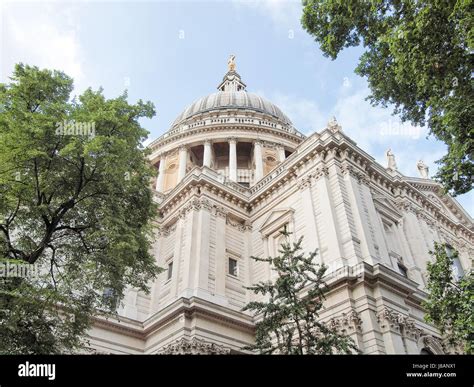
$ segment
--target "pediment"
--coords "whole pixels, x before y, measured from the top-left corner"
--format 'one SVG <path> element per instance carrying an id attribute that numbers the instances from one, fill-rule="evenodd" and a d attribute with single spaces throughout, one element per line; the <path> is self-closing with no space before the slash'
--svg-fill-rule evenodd
<path id="1" fill-rule="evenodd" d="M 456 200 L 448 194 L 444 193 L 440 184 L 434 181 L 427 181 L 419 182 L 414 180 L 409 182 L 413 187 L 420 191 L 438 208 L 440 212 L 447 216 L 455 222 L 459 222 L 472 229 L 474 227 L 472 218 Z"/>
<path id="2" fill-rule="evenodd" d="M 399 210 L 393 202 L 388 198 L 382 194 L 374 193 L 373 196 L 374 205 L 379 213 L 394 223 L 396 223 L 403 217 Z"/>
<path id="3" fill-rule="evenodd" d="M 260 228 L 260 232 L 265 236 L 267 236 L 280 229 L 284 224 L 289 222 L 293 220 L 293 215 L 295 210 L 292 208 L 282 208 L 280 209 L 276 209 L 271 212 L 265 219 Z"/>

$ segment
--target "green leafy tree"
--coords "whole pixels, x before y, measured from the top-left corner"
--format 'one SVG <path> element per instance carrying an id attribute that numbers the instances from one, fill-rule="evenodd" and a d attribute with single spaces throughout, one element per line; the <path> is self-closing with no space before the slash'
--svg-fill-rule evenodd
<path id="1" fill-rule="evenodd" d="M 474 354 L 474 283 L 471 271 L 458 279 L 453 275 L 453 269 L 454 259 L 458 257 L 458 253 L 454 250 L 450 250 L 445 244 L 435 244 L 434 251 L 429 253 L 435 258 L 433 263 L 429 262 L 427 268 L 429 277 L 427 287 L 429 294 L 427 301 L 424 304 L 427 314 L 425 318 L 428 322 L 433 323 L 438 327 L 450 346 L 464 345 L 465 352 L 469 354 Z"/>
<path id="2" fill-rule="evenodd" d="M 256 334 L 255 345 L 243 349 L 257 351 L 263 354 L 293 354 L 297 355 L 310 354 L 354 353 L 359 351 L 351 338 L 341 335 L 327 325 L 319 321 L 319 312 L 323 306 L 324 297 L 327 288 L 323 280 L 327 267 L 314 262 L 317 252 L 310 253 L 307 257 L 301 251 L 302 236 L 296 243 L 289 243 L 289 234 L 285 229 L 282 233 L 286 238 L 286 242 L 282 243 L 279 256 L 266 258 L 251 257 L 255 260 L 268 263 L 279 274 L 274 282 L 261 283 L 247 288 L 257 294 L 261 294 L 265 301 L 251 301 L 242 309 L 252 311 L 259 320 L 256 325 Z"/>
<path id="3" fill-rule="evenodd" d="M 147 153 L 141 144 L 148 133 L 138 124 L 141 117 L 151 118 L 155 113 L 152 103 L 139 101 L 135 105 L 128 104 L 126 93 L 116 99 L 106 99 L 100 91 L 87 90 L 77 98 L 71 99 L 73 80 L 61 72 L 45 70 L 21 64 L 16 66 L 10 84 L 0 84 L 0 264 L 19 263 L 42 268 L 39 276 L 8 278 L 0 283 L 0 353 L 57 353 L 74 351 L 84 346 L 83 336 L 96 313 L 112 313 L 128 286 L 147 292 L 148 284 L 160 271 L 150 253 L 154 217 L 157 210 L 150 187 L 153 170 L 147 162 Z"/>
<path id="4" fill-rule="evenodd" d="M 474 119 L 474 103 L 471 71 L 474 66 L 474 42 L 473 25 L 474 3 L 469 0 L 448 1 L 438 0 L 378 0 L 356 1 L 334 0 L 304 0 L 302 25 L 317 41 L 325 55 L 335 59 L 344 48 L 361 45 L 365 48 L 355 72 L 367 78 L 372 94 L 368 97 L 374 105 L 379 104 L 383 106 L 394 105 L 396 114 L 400 114 L 402 120 L 421 126 L 428 125 L 431 134 L 447 144 L 447 154 L 438 161 L 440 168 L 436 177 L 452 195 L 464 193 L 472 189 L 474 178 L 474 132 L 472 126 Z"/>

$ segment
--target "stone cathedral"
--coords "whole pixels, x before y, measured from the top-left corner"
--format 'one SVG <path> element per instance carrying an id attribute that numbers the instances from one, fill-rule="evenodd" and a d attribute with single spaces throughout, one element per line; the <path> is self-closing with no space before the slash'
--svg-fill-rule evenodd
<path id="1" fill-rule="evenodd" d="M 428 177 L 427 167 L 419 161 L 420 177 L 408 177 L 397 171 L 394 154 L 387 150 L 388 167 L 382 166 L 347 136 L 334 117 L 323 130 L 306 137 L 295 128 L 291 121 L 278 107 L 258 95 L 248 92 L 231 56 L 228 63 L 228 71 L 214 93 L 204 96 L 187 107 L 175 120 L 168 131 L 149 145 L 152 151 L 150 162 L 156 167 L 157 176 L 153 186 L 159 207 L 159 226 L 153 252 L 158 266 L 165 269 L 151 285 L 148 295 L 129 288 L 115 319 L 97 319 L 89 334 L 90 345 L 97 353 L 164 354 L 217 354 L 242 353 L 242 347 L 253 343 L 255 320 L 251 314 L 242 312 L 242 307 L 256 296 L 244 286 L 274 279 L 276 274 L 267 263 L 254 261 L 250 256 L 276 256 L 282 239 L 280 232 L 285 226 L 293 238 L 304 237 L 303 246 L 306 253 L 318 250 L 317 261 L 328 266 L 326 281 L 330 288 L 321 320 L 350 336 L 364 354 L 396 354 L 443 353 L 442 339 L 436 328 L 426 323 L 421 303 L 426 297 L 426 265 L 435 241 L 445 242 L 460 252 L 452 271 L 459 276 L 471 269 L 474 246 L 474 223 L 468 213 L 452 198 L 442 193 L 440 185 Z"/>

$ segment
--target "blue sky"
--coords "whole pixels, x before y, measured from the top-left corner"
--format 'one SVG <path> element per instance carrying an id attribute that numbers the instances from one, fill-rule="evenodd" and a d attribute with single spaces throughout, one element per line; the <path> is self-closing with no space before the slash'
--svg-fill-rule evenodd
<path id="1" fill-rule="evenodd" d="M 285 0 L 247 1 L 238 0 L 206 1 L 48 1 L 0 0 L 0 82 L 6 82 L 16 62 L 63 70 L 75 79 L 76 94 L 90 86 L 95 89 L 102 86 L 107 97 L 115 97 L 127 88 L 131 102 L 141 99 L 153 101 L 158 114 L 151 120 L 143 120 L 142 125 L 150 131 L 150 140 L 162 134 L 185 107 L 199 97 L 214 92 L 226 71 L 228 55 L 235 54 L 238 71 L 247 85 L 247 90 L 261 94 L 279 106 L 290 118 L 297 129 L 306 134 L 322 129 L 331 116 L 335 115 L 345 131 L 359 146 L 385 165 L 385 150 L 392 147 L 400 171 L 405 175 L 418 176 L 416 162 L 422 158 L 430 167 L 430 175 L 436 172 L 435 161 L 444 154 L 445 145 L 428 137 L 426 128 L 415 128 L 403 123 L 387 109 L 371 106 L 365 99 L 369 94 L 367 82 L 353 73 L 362 50 L 358 48 L 346 50 L 334 61 L 324 57 L 315 42 L 300 26 L 301 6 L 299 1 Z M 474 192 L 456 198 L 472 216 L 474 212 Z"/>

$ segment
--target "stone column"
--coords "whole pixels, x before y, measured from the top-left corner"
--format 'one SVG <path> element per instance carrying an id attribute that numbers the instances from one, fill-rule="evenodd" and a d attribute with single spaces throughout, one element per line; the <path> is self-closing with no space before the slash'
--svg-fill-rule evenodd
<path id="1" fill-rule="evenodd" d="M 212 148 L 211 150 L 212 144 L 210 140 L 205 140 L 204 145 L 203 165 L 203 166 L 211 168 L 211 162 Z"/>
<path id="2" fill-rule="evenodd" d="M 187 147 L 183 146 L 182 145 L 179 149 L 179 167 L 177 179 L 177 183 L 178 183 L 185 177 L 186 173 L 186 168 L 188 152 Z"/>
<path id="3" fill-rule="evenodd" d="M 229 148 L 229 179 L 232 181 L 237 182 L 237 154 L 236 150 L 237 140 L 234 138 L 230 138 L 229 140 L 228 138 Z"/>
<path id="4" fill-rule="evenodd" d="M 256 169 L 255 172 L 255 181 L 256 181 L 260 180 L 263 176 L 263 170 L 262 149 L 262 145 L 260 141 L 255 141 L 254 144 L 254 157 Z"/>
<path id="5" fill-rule="evenodd" d="M 156 186 L 156 190 L 159 192 L 162 192 L 163 190 L 164 179 L 165 165 L 165 161 L 166 159 L 164 155 L 162 155 L 160 159 L 159 169 Z"/>
<path id="6" fill-rule="evenodd" d="M 283 162 L 286 158 L 284 147 L 280 146 L 277 147 L 277 148 L 279 160 L 279 162 Z"/>

